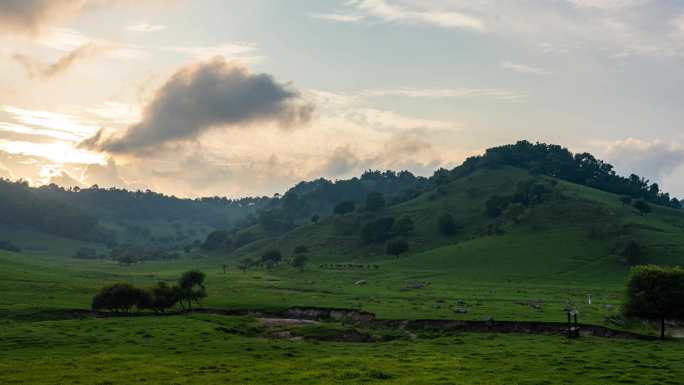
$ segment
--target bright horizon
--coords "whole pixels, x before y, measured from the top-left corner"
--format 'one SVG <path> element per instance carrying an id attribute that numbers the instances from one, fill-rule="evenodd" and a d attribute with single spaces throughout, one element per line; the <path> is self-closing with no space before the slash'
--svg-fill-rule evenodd
<path id="1" fill-rule="evenodd" d="M 440 167 L 452 167 L 490 147 L 523 139 L 558 144 L 577 152 L 590 152 L 615 165 L 620 174 L 636 173 L 660 184 L 662 190 L 684 197 L 684 168 L 682 90 L 684 83 L 684 3 L 664 0 L 614 0 L 494 1 L 426 0 L 261 1 L 157 0 L 138 4 L 124 0 L 0 0 L 0 90 L 0 177 L 28 180 L 33 185 L 48 184 L 148 189 L 184 197 L 273 195 L 301 181 L 321 177 L 339 179 L 354 176 L 368 169 L 406 170 L 427 176 Z"/>

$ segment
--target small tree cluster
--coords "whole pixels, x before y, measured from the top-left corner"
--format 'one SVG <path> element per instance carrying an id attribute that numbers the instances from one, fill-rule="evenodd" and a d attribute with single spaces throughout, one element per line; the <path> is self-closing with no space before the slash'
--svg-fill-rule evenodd
<path id="1" fill-rule="evenodd" d="M 127 283 L 117 283 L 103 287 L 92 299 L 92 309 L 98 311 L 129 312 L 134 308 L 141 310 L 152 310 L 156 312 L 163 312 L 180 304 L 184 309 L 191 310 L 193 302 L 198 303 L 207 296 L 204 284 L 205 274 L 198 271 L 188 271 L 181 276 L 176 285 L 171 286 L 164 282 L 160 282 L 155 286 L 146 290 Z"/>

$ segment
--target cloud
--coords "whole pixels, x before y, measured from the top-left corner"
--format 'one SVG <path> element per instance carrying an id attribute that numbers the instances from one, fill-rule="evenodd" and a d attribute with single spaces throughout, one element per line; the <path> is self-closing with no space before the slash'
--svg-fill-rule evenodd
<path id="1" fill-rule="evenodd" d="M 50 184 L 55 184 L 64 187 L 77 187 L 81 188 L 86 186 L 85 185 L 70 175 L 65 171 L 61 171 L 55 175 L 51 176 L 48 182 Z"/>
<path id="2" fill-rule="evenodd" d="M 340 13 L 308 13 L 309 17 L 322 20 L 338 22 L 347 23 L 358 23 L 365 19 L 365 16 L 361 15 L 357 15 Z"/>
<path id="3" fill-rule="evenodd" d="M 391 2 L 387 0 L 351 0 L 345 4 L 354 7 L 357 12 L 352 14 L 336 13 L 313 14 L 313 17 L 321 19 L 339 22 L 358 22 L 371 17 L 387 22 L 410 24 L 425 24 L 445 28 L 450 28 L 463 29 L 481 32 L 485 30 L 485 24 L 481 19 L 472 15 L 466 13 L 440 9 L 423 8 L 410 4 L 406 4 L 395 1 Z"/>
<path id="4" fill-rule="evenodd" d="M 609 161 L 613 162 L 618 169 L 625 173 L 634 173 L 655 180 L 660 180 L 674 172 L 680 166 L 684 164 L 684 150 L 681 145 L 669 141 L 665 141 L 657 139 L 653 140 L 642 140 L 634 138 L 628 138 L 609 144 L 606 151 L 606 157 Z"/>
<path id="5" fill-rule="evenodd" d="M 145 107 L 141 121 L 129 127 L 122 136 L 105 138 L 101 131 L 94 137 L 81 144 L 87 148 L 95 148 L 113 153 L 139 153 L 160 145 L 175 142 L 192 140 L 214 128 L 224 126 L 245 128 L 257 123 L 274 123 L 283 128 L 293 127 L 307 123 L 311 117 L 313 105 L 301 102 L 300 94 L 289 85 L 280 83 L 268 74 L 253 74 L 245 67 L 217 56 L 211 61 L 188 66 L 179 70 L 159 89 L 151 102 Z"/>
<path id="6" fill-rule="evenodd" d="M 482 97 L 510 101 L 518 101 L 525 98 L 524 94 L 511 90 L 491 88 L 457 88 L 439 89 L 401 88 L 388 89 L 372 89 L 360 91 L 358 96 L 367 97 L 397 96 L 415 98 L 461 98 Z"/>
<path id="7" fill-rule="evenodd" d="M 89 186 L 96 185 L 100 187 L 117 187 L 122 188 L 127 187 L 128 183 L 120 176 L 115 160 L 111 158 L 109 158 L 106 165 L 98 164 L 89 164 L 84 170 L 81 176 L 83 183 Z"/>
<path id="8" fill-rule="evenodd" d="M 129 25 L 124 28 L 125 31 L 132 32 L 147 33 L 158 32 L 166 29 L 165 25 L 154 24 L 144 23 L 138 23 L 136 24 Z"/>
<path id="9" fill-rule="evenodd" d="M 210 46 L 170 46 L 162 47 L 161 50 L 165 51 L 178 53 L 190 56 L 198 60 L 206 60 L 211 59 L 217 56 L 223 56 L 228 58 L 251 57 L 245 54 L 250 54 L 258 49 L 257 44 L 250 42 L 231 42 L 222 44 Z"/>
<path id="10" fill-rule="evenodd" d="M 548 75 L 552 73 L 547 70 L 540 68 L 512 62 L 506 61 L 501 63 L 501 67 L 515 72 L 527 75 Z"/>
<path id="11" fill-rule="evenodd" d="M 25 55 L 15 54 L 12 58 L 23 66 L 31 78 L 50 79 L 66 71 L 76 63 L 93 57 L 110 49 L 110 47 L 90 42 L 77 48 L 61 58 L 54 63 L 46 63 Z"/>
<path id="12" fill-rule="evenodd" d="M 60 21 L 76 14 L 87 4 L 88 0 L 3 0 L 0 3 L 0 32 L 24 33 L 34 35 L 38 33 L 43 25 Z"/>
<path id="13" fill-rule="evenodd" d="M 12 180 L 16 179 L 14 173 L 10 169 L 6 167 L 1 163 L 0 164 L 0 178 Z"/>
<path id="14" fill-rule="evenodd" d="M 352 150 L 350 146 L 341 146 L 334 149 L 330 156 L 326 159 L 318 171 L 319 176 L 338 177 L 347 175 L 351 172 L 355 171 L 362 162 L 356 153 Z"/>
<path id="15" fill-rule="evenodd" d="M 176 0 L 147 0 L 143 2 L 132 0 L 1 0 L 0 5 L 0 33 L 8 33 L 23 34 L 35 36 L 39 35 L 45 28 L 67 20 L 78 15 L 84 11 L 118 5 L 135 5 L 157 3 L 168 4 Z"/>

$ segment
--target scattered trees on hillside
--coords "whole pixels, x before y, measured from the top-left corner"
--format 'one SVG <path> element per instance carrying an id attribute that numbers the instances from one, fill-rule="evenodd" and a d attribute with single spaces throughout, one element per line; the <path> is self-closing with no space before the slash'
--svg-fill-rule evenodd
<path id="1" fill-rule="evenodd" d="M 457 230 L 457 225 L 455 220 L 453 216 L 448 213 L 443 213 L 438 219 L 438 229 L 440 233 L 447 236 L 451 236 L 456 234 Z"/>
<path id="2" fill-rule="evenodd" d="M 627 301 L 624 307 L 626 315 L 660 321 L 661 331 L 661 338 L 665 339 L 665 319 L 684 319 L 684 269 L 677 267 L 668 267 L 648 265 L 633 267 L 630 273 L 627 286 Z"/>
<path id="3" fill-rule="evenodd" d="M 386 203 L 385 199 L 382 193 L 378 192 L 372 192 L 367 195 L 366 202 L 366 210 L 371 211 L 377 211 L 385 207 Z"/>
<path id="4" fill-rule="evenodd" d="M 8 251 L 17 253 L 22 251 L 21 248 L 12 242 L 8 240 L 0 240 L 0 250 Z"/>
<path id="5" fill-rule="evenodd" d="M 408 241 L 401 239 L 389 241 L 386 246 L 386 252 L 388 255 L 392 255 L 398 258 L 402 254 L 408 251 L 410 247 Z"/>
<path id="6" fill-rule="evenodd" d="M 667 193 L 661 192 L 658 185 L 634 174 L 624 177 L 617 175 L 612 165 L 596 158 L 588 153 L 582 153 L 574 154 L 561 146 L 542 143 L 532 143 L 523 140 L 511 145 L 507 145 L 488 149 L 483 156 L 470 157 L 461 165 L 448 172 L 446 177 L 443 170 L 437 170 L 431 180 L 433 184 L 442 183 L 444 179 L 458 178 L 472 173 L 479 169 L 497 167 L 506 165 L 528 169 L 530 173 L 550 176 L 617 194 L 630 196 L 634 199 L 643 199 L 651 203 L 678 208 L 683 207 L 678 199 L 672 198 Z"/>

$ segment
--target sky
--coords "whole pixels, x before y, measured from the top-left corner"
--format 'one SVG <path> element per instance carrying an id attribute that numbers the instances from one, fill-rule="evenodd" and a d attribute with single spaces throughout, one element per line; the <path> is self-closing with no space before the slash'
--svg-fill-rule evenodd
<path id="1" fill-rule="evenodd" d="M 280 193 L 300 181 L 322 177 L 338 179 L 356 176 L 368 169 L 406 170 L 428 176 L 438 167 L 452 167 L 490 147 L 524 139 L 564 145 L 574 152 L 588 151 L 613 164 L 621 174 L 636 173 L 659 183 L 662 189 L 684 199 L 684 0 L 257 0 L 0 0 L 0 178 L 23 179 L 34 185 L 93 186 L 149 190 L 185 197 L 212 196 L 239 197 Z"/>

